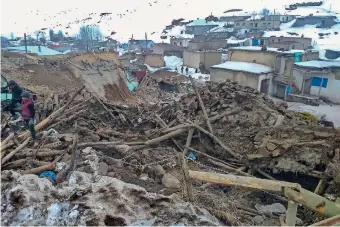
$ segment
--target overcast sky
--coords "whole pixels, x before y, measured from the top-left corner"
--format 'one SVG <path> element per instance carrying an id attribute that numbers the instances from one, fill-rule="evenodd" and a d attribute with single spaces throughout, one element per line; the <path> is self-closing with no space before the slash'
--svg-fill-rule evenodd
<path id="1" fill-rule="evenodd" d="M 265 7 L 271 9 L 283 10 L 284 5 L 302 1 L 285 0 L 281 1 L 267 0 L 210 0 L 206 1 L 200 0 L 128 0 L 121 1 L 115 0 L 97 0 L 93 1 L 79 0 L 60 0 L 56 1 L 44 0 L 1 0 L 1 7 L 1 33 L 7 36 L 12 32 L 21 36 L 24 32 L 31 33 L 42 28 L 52 28 L 56 31 L 61 30 L 71 35 L 78 32 L 81 22 L 71 24 L 70 28 L 66 28 L 68 23 L 81 19 L 91 17 L 93 18 L 82 24 L 97 24 L 100 18 L 98 15 L 88 15 L 91 13 L 98 13 L 109 12 L 113 15 L 104 17 L 99 24 L 104 35 L 108 35 L 113 31 L 117 31 L 116 39 L 126 39 L 133 34 L 135 38 L 144 38 L 144 33 L 161 32 L 166 24 L 170 24 L 173 19 L 182 17 L 186 19 L 195 19 L 199 17 L 203 18 L 212 12 L 214 15 L 219 16 L 223 15 L 223 11 L 234 8 L 240 8 L 246 11 L 258 11 Z M 336 9 L 340 9 L 340 0 L 328 0 L 328 4 L 332 3 L 332 8 Z M 116 14 L 126 14 L 122 18 Z M 61 23 L 61 26 L 56 26 Z"/>

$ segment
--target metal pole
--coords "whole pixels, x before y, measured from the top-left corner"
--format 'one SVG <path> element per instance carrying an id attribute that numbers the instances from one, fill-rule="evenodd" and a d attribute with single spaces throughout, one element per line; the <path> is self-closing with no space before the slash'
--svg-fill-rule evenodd
<path id="1" fill-rule="evenodd" d="M 204 56 L 204 66 L 206 69 L 206 56 L 207 42 L 207 34 L 205 34 L 205 43 Z"/>
<path id="2" fill-rule="evenodd" d="M 319 85 L 318 99 L 320 98 L 321 90 L 324 79 L 324 75 L 323 76 L 321 80 L 320 87 Z M 323 70 L 323 74 L 325 73 Z"/>
<path id="3" fill-rule="evenodd" d="M 147 37 L 147 33 L 145 33 L 145 38 L 146 42 L 145 47 L 146 45 L 146 51 L 148 49 L 147 44 L 147 40 L 148 42 Z"/>
<path id="4" fill-rule="evenodd" d="M 24 42 L 25 48 L 25 52 L 28 53 L 27 48 L 27 37 L 25 32 L 24 34 Z"/>

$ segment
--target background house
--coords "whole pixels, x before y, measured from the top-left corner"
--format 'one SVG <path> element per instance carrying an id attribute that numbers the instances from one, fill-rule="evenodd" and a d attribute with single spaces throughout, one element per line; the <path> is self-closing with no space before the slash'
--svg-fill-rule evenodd
<path id="1" fill-rule="evenodd" d="M 165 56 L 176 56 L 182 58 L 183 58 L 183 52 L 185 49 L 184 47 L 172 45 L 173 44 L 163 43 L 156 43 L 158 44 L 154 44 L 154 45 L 152 48 L 153 53 L 158 54 Z"/>
<path id="2" fill-rule="evenodd" d="M 196 34 L 194 37 L 195 40 L 200 40 L 219 39 L 226 39 L 236 34 L 234 31 L 234 26 L 233 22 L 230 22 L 226 23 L 222 23 L 206 32 L 202 34 Z"/>
<path id="3" fill-rule="evenodd" d="M 335 16 L 302 16 L 297 18 L 296 19 L 296 20 L 292 27 L 302 27 L 306 25 L 319 25 L 316 27 L 321 28 L 330 28 L 334 25 L 338 23 L 336 21 L 337 17 Z"/>
<path id="4" fill-rule="evenodd" d="M 181 37 L 176 37 L 172 36 L 170 39 L 170 43 L 175 46 L 177 46 L 188 47 L 189 43 L 192 39 L 193 38 Z"/>
<path id="5" fill-rule="evenodd" d="M 186 25 L 186 30 L 185 30 L 187 34 L 192 34 L 196 35 L 203 34 L 208 31 L 212 29 L 213 28 L 218 26 L 218 23 L 212 21 L 208 21 L 204 19 L 198 19 Z"/>
<path id="6" fill-rule="evenodd" d="M 248 29 L 254 31 L 258 30 L 262 30 L 279 29 L 281 23 L 279 15 L 278 17 L 275 17 L 275 15 L 271 16 L 273 17 L 268 17 L 268 20 L 264 19 L 259 19 L 249 20 L 237 22 L 234 23 L 234 28 L 235 30 Z"/>
<path id="7" fill-rule="evenodd" d="M 164 60 L 163 55 L 150 53 L 149 54 L 145 54 L 144 57 L 145 64 L 149 65 L 151 67 L 164 67 L 165 65 L 165 64 Z"/>
<path id="8" fill-rule="evenodd" d="M 227 41 L 224 39 L 213 39 L 205 41 L 197 40 L 191 40 L 189 43 L 188 50 L 196 51 L 199 50 L 217 50 L 221 48 L 226 48 L 227 44 Z"/>
<path id="9" fill-rule="evenodd" d="M 306 61 L 304 62 L 295 63 L 293 68 L 294 82 L 298 94 L 305 95 L 313 95 L 319 97 L 324 97 L 334 102 L 340 103 L 340 62 L 334 61 Z"/>
<path id="10" fill-rule="evenodd" d="M 273 76 L 271 67 L 264 65 L 253 63 L 233 61 L 228 61 L 222 64 L 215 65 L 210 68 L 210 80 L 216 82 L 222 82 L 226 80 L 237 82 L 242 85 L 251 87 L 263 93 L 267 93 L 271 92 L 272 88 L 271 83 L 272 76 Z"/>
<path id="11" fill-rule="evenodd" d="M 273 94 L 280 98 L 285 98 L 287 89 L 291 89 L 291 87 L 294 81 L 294 78 L 292 74 L 292 67 L 295 62 L 298 62 L 310 60 L 315 60 L 319 59 L 319 53 L 316 51 L 292 50 L 290 51 L 281 51 L 276 48 L 263 48 L 255 46 L 246 46 L 242 47 L 235 47 L 229 48 L 227 60 L 232 61 L 239 61 L 252 63 L 256 63 L 266 65 L 273 69 Z"/>
<path id="12" fill-rule="evenodd" d="M 200 67 L 200 63 L 203 63 L 206 69 L 209 69 L 211 66 L 216 65 L 221 63 L 222 52 L 212 51 L 203 52 L 197 51 L 193 51 L 187 50 L 183 52 L 183 65 L 186 66 L 193 68 L 199 69 Z"/>
<path id="13" fill-rule="evenodd" d="M 268 37 L 266 38 L 261 38 L 260 41 L 260 45 L 265 45 L 269 47 L 279 48 L 283 48 L 288 50 L 295 49 L 302 50 L 306 50 L 311 47 L 312 43 L 312 39 L 311 38 L 299 37 Z"/>
<path id="14" fill-rule="evenodd" d="M 142 51 L 147 50 L 151 50 L 154 44 L 155 43 L 151 40 L 129 40 L 129 42 L 128 43 L 131 50 L 137 50 Z"/>

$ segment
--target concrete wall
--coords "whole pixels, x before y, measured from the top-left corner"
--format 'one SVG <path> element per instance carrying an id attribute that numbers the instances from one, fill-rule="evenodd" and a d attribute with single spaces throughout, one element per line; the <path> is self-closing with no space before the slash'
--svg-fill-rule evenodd
<path id="1" fill-rule="evenodd" d="M 192 34 L 196 35 L 203 34 L 208 31 L 217 26 L 219 25 L 201 25 L 199 26 L 186 26 L 186 33 L 188 34 Z"/>
<path id="2" fill-rule="evenodd" d="M 278 48 L 282 48 L 286 50 L 290 50 L 294 49 L 303 50 L 305 49 L 304 45 L 301 43 L 295 43 L 285 42 L 281 42 L 279 43 L 272 43 L 267 46 L 269 47 Z"/>
<path id="3" fill-rule="evenodd" d="M 228 53 L 228 60 L 233 61 L 237 61 L 248 62 L 253 63 L 255 60 L 255 63 L 266 65 L 274 68 L 276 56 L 277 54 L 275 53 L 263 51 L 253 51 L 233 50 L 229 50 Z"/>
<path id="4" fill-rule="evenodd" d="M 212 41 L 202 42 L 198 42 L 190 41 L 189 44 L 188 49 L 191 50 L 205 50 L 203 49 L 212 50 L 216 50 L 220 48 L 228 46 L 227 45 L 227 41 L 224 39 L 220 40 Z"/>
<path id="5" fill-rule="evenodd" d="M 319 86 L 310 86 L 310 93 L 308 94 L 318 96 L 320 90 L 320 96 L 325 97 L 329 99 L 334 102 L 340 102 L 340 91 L 339 93 L 340 85 L 340 71 L 339 69 L 333 70 L 334 71 L 328 73 L 324 73 L 321 71 L 317 71 L 303 70 L 294 68 L 293 71 L 294 80 L 294 84 L 297 88 L 299 92 L 299 93 L 303 93 L 302 90 L 307 90 L 303 87 L 305 86 L 304 81 L 313 77 L 326 78 L 328 79 L 327 88 L 321 87 L 321 91 Z"/>
<path id="6" fill-rule="evenodd" d="M 293 42 L 302 44 L 302 48 L 300 45 L 300 48 L 296 47 L 295 48 L 295 49 L 299 49 L 304 50 L 311 46 L 312 42 L 312 40 L 311 38 L 297 37 L 271 37 L 267 38 L 262 38 L 263 45 L 267 45 L 271 47 L 275 47 L 271 45 L 273 44 L 285 42 Z"/>
<path id="7" fill-rule="evenodd" d="M 208 33 L 200 35 L 195 35 L 194 38 L 195 40 L 202 41 L 212 39 L 227 39 L 231 37 L 232 36 L 236 36 L 236 32 L 210 32 L 212 33 Z"/>
<path id="8" fill-rule="evenodd" d="M 280 20 L 267 21 L 263 20 L 249 20 L 251 21 L 247 21 L 235 22 L 234 27 L 236 30 L 245 29 L 272 29 L 279 28 L 281 23 Z"/>
<path id="9" fill-rule="evenodd" d="M 193 68 L 199 68 L 199 63 L 201 62 L 205 63 L 205 66 L 207 69 L 214 65 L 220 64 L 221 62 L 222 53 L 220 52 L 205 52 L 207 53 L 202 52 L 184 51 L 183 54 L 183 64 L 186 66 Z M 204 56 L 205 54 L 205 58 Z"/>
<path id="10" fill-rule="evenodd" d="M 261 81 L 266 79 L 270 79 L 269 85 L 268 92 L 272 94 L 273 87 L 271 79 L 272 79 L 272 74 L 263 74 L 261 75 L 253 74 L 242 72 L 233 71 L 225 69 L 221 69 L 211 68 L 210 71 L 210 80 L 216 82 L 223 82 L 226 80 L 237 82 L 242 85 L 247 86 L 248 86 L 259 91 L 260 91 L 261 87 Z"/>
<path id="11" fill-rule="evenodd" d="M 170 56 L 172 55 L 177 56 L 182 58 L 183 56 L 183 52 L 185 48 L 183 47 L 166 44 L 162 45 L 154 45 L 152 49 L 154 54 L 160 54 L 166 56 Z"/>
<path id="12" fill-rule="evenodd" d="M 230 21 L 234 22 L 239 21 L 243 21 L 251 17 L 252 16 L 223 16 L 219 18 L 219 21 L 224 22 L 230 22 Z"/>
<path id="13" fill-rule="evenodd" d="M 153 54 L 151 55 L 146 55 L 145 58 L 145 64 L 149 65 L 151 67 L 164 67 L 165 63 L 163 57 L 163 55 L 159 55 Z"/>
<path id="14" fill-rule="evenodd" d="M 189 43 L 189 41 L 192 39 L 185 39 L 175 38 L 171 38 L 170 41 L 171 44 L 177 46 L 179 46 L 188 47 Z"/>

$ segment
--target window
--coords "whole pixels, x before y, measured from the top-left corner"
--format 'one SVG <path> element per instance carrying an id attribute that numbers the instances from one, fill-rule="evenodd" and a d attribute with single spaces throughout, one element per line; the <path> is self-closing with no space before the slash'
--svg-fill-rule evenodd
<path id="1" fill-rule="evenodd" d="M 266 26 L 266 23 L 263 23 L 263 26 Z"/>
<path id="2" fill-rule="evenodd" d="M 322 85 L 321 87 L 326 88 L 328 83 L 328 78 L 323 78 L 323 79 L 319 77 L 312 77 L 312 82 L 311 86 L 316 86 L 320 87 L 321 83 L 322 81 Z"/>
<path id="3" fill-rule="evenodd" d="M 244 26 L 245 26 L 245 23 L 241 24 Z"/>
<path id="4" fill-rule="evenodd" d="M 177 45 L 177 42 L 174 42 L 173 45 Z"/>
<path id="5" fill-rule="evenodd" d="M 292 45 L 292 49 L 295 49 L 295 45 Z"/>
<path id="6" fill-rule="evenodd" d="M 258 25 L 259 24 L 255 23 L 255 27 L 258 27 Z"/>
<path id="7" fill-rule="evenodd" d="M 278 43 L 279 42 L 282 40 L 278 39 Z"/>
<path id="8" fill-rule="evenodd" d="M 269 26 L 272 24 L 270 23 L 266 24 Z"/>
<path id="9" fill-rule="evenodd" d="M 273 44 L 275 41 L 275 39 L 272 39 Z"/>
<path id="10" fill-rule="evenodd" d="M 182 42 L 180 42 L 179 45 L 182 46 Z"/>
<path id="11" fill-rule="evenodd" d="M 236 26 L 239 26 L 241 24 L 237 23 L 236 22 Z"/>

